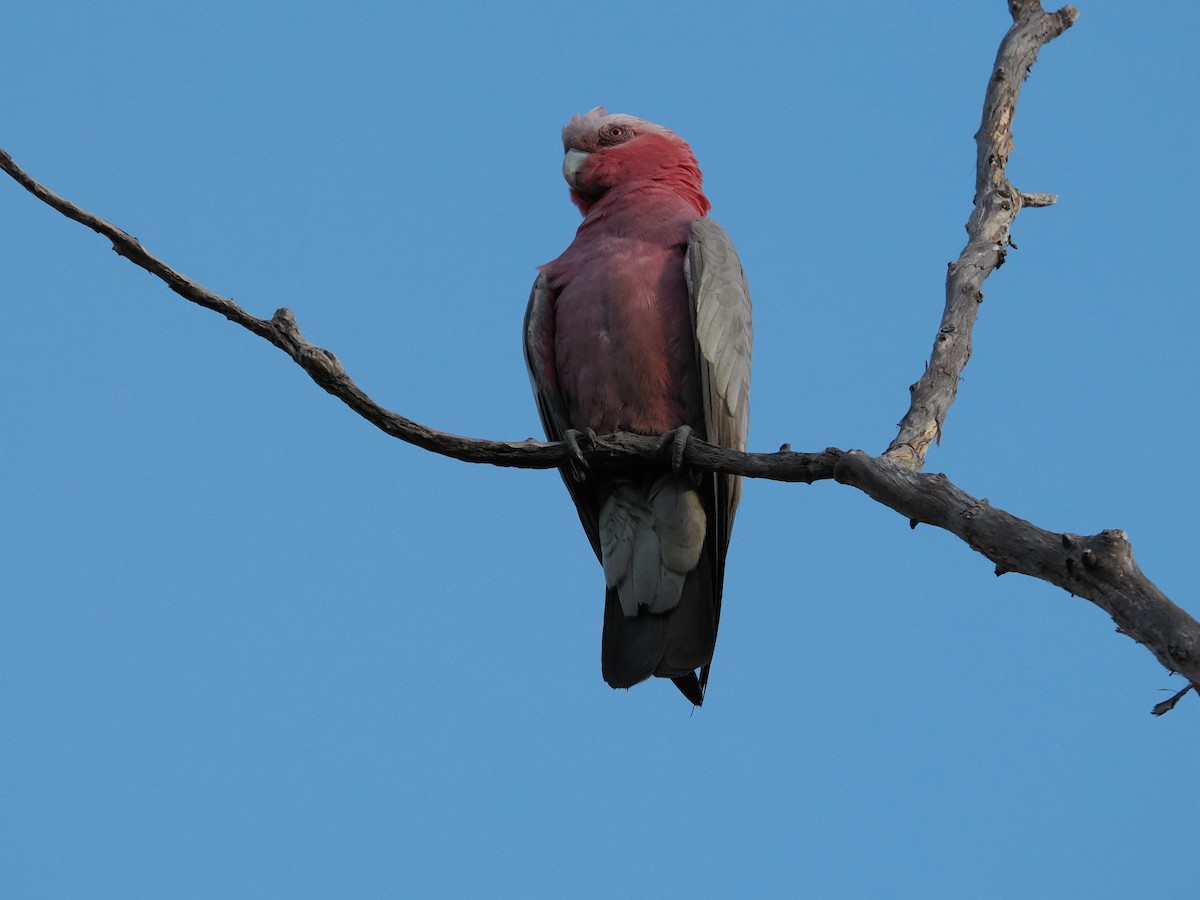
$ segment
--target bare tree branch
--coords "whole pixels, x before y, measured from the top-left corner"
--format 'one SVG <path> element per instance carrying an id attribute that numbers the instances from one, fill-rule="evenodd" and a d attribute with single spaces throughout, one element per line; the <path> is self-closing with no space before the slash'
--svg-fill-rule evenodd
<path id="1" fill-rule="evenodd" d="M 1133 557 L 1132 548 L 1124 531 L 1106 530 L 1092 537 L 1047 531 L 960 490 L 941 474 L 925 474 L 853 451 L 840 460 L 834 474 L 839 482 L 855 486 L 876 500 L 909 517 L 912 524 L 923 522 L 948 530 L 996 564 L 996 575 L 1015 572 L 1041 579 L 1091 601 L 1111 615 L 1121 631 L 1149 648 L 1166 668 L 1184 675 L 1192 684 L 1200 684 L 1200 623 L 1166 597 L 1141 571 Z"/>
<path id="2" fill-rule="evenodd" d="M 1007 248 L 1011 243 L 1010 228 L 1022 206 L 1048 206 L 1058 199 L 1052 194 L 1024 194 L 1011 186 L 1006 177 L 1006 163 L 1013 148 L 1012 125 L 1020 89 L 1042 46 L 1062 33 L 1078 18 L 1078 11 L 1070 5 L 1054 13 L 1046 13 L 1037 0 L 1009 0 L 1014 23 L 1000 45 L 986 94 L 981 125 L 976 134 L 977 160 L 974 208 L 967 225 L 968 241 L 957 261 L 949 264 L 946 282 L 946 304 L 930 359 L 920 379 L 910 387 L 911 402 L 898 434 L 883 454 L 893 461 L 917 470 L 921 469 L 930 444 L 940 441 L 945 418 L 956 397 L 959 379 L 971 355 L 971 334 L 983 296 L 982 283 L 1003 264 Z"/>
<path id="3" fill-rule="evenodd" d="M 271 319 L 260 319 L 248 313 L 232 300 L 217 294 L 178 272 L 145 250 L 139 240 L 118 227 L 55 193 L 28 175 L 5 150 L 0 149 L 0 168 L 34 195 L 53 208 L 110 240 L 115 252 L 164 281 L 170 289 L 189 301 L 217 312 L 281 349 L 306 371 L 315 382 L 386 433 L 427 450 L 466 461 L 532 468 L 552 468 L 564 463 L 567 457 L 565 448 L 557 444 L 545 444 L 530 440 L 518 443 L 473 439 L 435 431 L 381 407 L 360 389 L 348 375 L 335 354 L 310 343 L 303 338 L 293 315 L 288 308 L 279 308 Z"/>
<path id="4" fill-rule="evenodd" d="M 909 519 L 912 528 L 922 522 L 950 531 L 996 564 L 996 575 L 1016 572 L 1043 580 L 1093 602 L 1111 615 L 1119 630 L 1146 646 L 1165 667 L 1200 686 L 1200 623 L 1172 602 L 1139 570 L 1124 532 L 1109 530 L 1090 537 L 1047 531 L 961 491 L 943 475 L 920 472 L 930 444 L 937 440 L 971 350 L 971 336 L 984 280 L 1003 263 L 1012 223 L 1021 208 L 1053 205 L 1055 195 L 1019 192 L 1007 180 L 1004 169 L 1012 147 L 1012 121 L 1021 85 L 1042 46 L 1071 26 L 1078 14 L 1072 6 L 1047 14 L 1037 0 L 1008 0 L 1015 22 L 1000 46 L 987 93 L 978 141 L 975 207 L 967 226 L 969 239 L 958 261 L 949 265 L 944 314 L 924 376 L 911 388 L 912 400 L 897 437 L 881 457 L 833 448 L 820 452 L 741 453 L 691 438 L 685 447 L 685 461 L 690 467 L 787 482 L 833 480 L 856 488 Z M 290 310 L 281 307 L 269 321 L 250 315 L 230 299 L 211 292 L 151 255 L 128 233 L 47 189 L 26 173 L 1 149 L 0 167 L 26 189 L 59 212 L 111 240 L 115 251 L 160 279 L 182 297 L 221 314 L 285 351 L 316 383 L 387 434 L 430 451 L 469 462 L 533 469 L 555 468 L 571 463 L 568 445 L 528 440 L 513 442 L 474 439 L 436 431 L 381 407 L 356 385 L 333 353 L 305 341 Z M 660 437 L 616 433 L 580 447 L 588 467 L 623 468 L 668 460 L 673 447 Z M 1154 707 L 1156 715 L 1168 711 L 1187 690 Z"/>

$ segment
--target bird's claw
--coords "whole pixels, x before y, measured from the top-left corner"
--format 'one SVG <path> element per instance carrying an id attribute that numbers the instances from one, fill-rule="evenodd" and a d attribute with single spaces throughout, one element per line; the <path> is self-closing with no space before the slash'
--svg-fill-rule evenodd
<path id="1" fill-rule="evenodd" d="M 686 425 L 682 425 L 672 431 L 663 435 L 661 446 L 671 443 L 671 464 L 672 470 L 677 476 L 682 474 L 687 446 L 689 441 L 693 435 L 693 429 Z"/>
<path id="2" fill-rule="evenodd" d="M 575 429 L 569 429 L 562 435 L 562 441 L 567 447 L 569 458 L 569 465 L 571 476 L 577 481 L 586 481 L 586 471 L 589 465 L 580 444 L 581 438 L 587 440 L 590 449 L 595 449 L 597 444 L 597 437 L 593 429 L 587 428 L 582 432 Z"/>

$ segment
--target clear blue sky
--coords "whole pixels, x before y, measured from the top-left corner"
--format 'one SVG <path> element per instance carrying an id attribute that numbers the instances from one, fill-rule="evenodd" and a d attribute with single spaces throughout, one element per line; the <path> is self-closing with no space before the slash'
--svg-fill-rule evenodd
<path id="1" fill-rule="evenodd" d="M 269 345 L 175 296 L 92 234 L 0 180 L 4 381 L 0 500 L 0 895 L 15 898 L 511 896 L 1119 898 L 1189 894 L 1200 881 L 1200 703 L 1192 696 L 1162 720 L 1148 710 L 1182 685 L 1088 602 L 993 567 L 946 533 L 918 528 L 845 486 L 748 483 L 731 554 L 721 635 L 706 707 L 694 713 L 665 681 L 613 693 L 599 678 L 602 577 L 555 474 L 466 466 L 392 441 L 354 416 Z M 413 4 L 16 4 L 0 40 L 0 143 L 39 180 L 138 236 L 153 253 L 260 316 L 289 305 L 309 339 L 334 351 L 378 402 L 436 428 L 516 440 L 539 432 L 520 352 L 519 326 L 535 268 L 564 249 L 579 221 L 559 173 L 561 124 L 597 103 L 667 124 L 694 144 L 717 217 L 738 245 L 756 303 L 752 448 L 886 447 L 931 344 L 972 196 L 975 128 L 995 49 L 1009 22 L 1004 0 L 948 4 L 466 4 L 415 9 Z M 1196 614 L 1200 316 L 1196 284 L 1198 7 L 1081 0 L 1078 25 L 1043 51 L 1019 107 L 1011 177 L 1019 189 L 1060 193 L 1058 207 L 1022 212 L 1008 264 L 986 284 L 973 358 L 929 469 L 1044 527 L 1085 533 L 1124 527 L 1148 576 Z"/>

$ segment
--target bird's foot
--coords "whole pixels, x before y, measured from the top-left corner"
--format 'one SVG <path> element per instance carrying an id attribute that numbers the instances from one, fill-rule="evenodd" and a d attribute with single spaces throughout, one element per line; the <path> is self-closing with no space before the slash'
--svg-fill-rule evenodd
<path id="1" fill-rule="evenodd" d="M 683 473 L 685 455 L 688 443 L 693 435 L 693 429 L 686 425 L 682 425 L 672 431 L 663 435 L 660 444 L 660 448 L 670 444 L 671 450 L 671 463 L 672 471 L 678 476 Z"/>
<path id="2" fill-rule="evenodd" d="M 590 449 L 596 449 L 597 443 L 597 437 L 593 429 L 588 428 L 581 432 L 575 429 L 569 429 L 563 434 L 562 439 L 568 450 L 570 474 L 574 480 L 582 482 L 586 480 L 586 470 L 590 467 L 580 445 L 581 439 L 586 439 Z"/>

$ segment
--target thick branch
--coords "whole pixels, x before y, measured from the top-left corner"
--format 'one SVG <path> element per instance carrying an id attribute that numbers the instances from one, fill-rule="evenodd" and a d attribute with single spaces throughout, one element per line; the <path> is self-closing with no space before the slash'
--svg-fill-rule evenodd
<path id="1" fill-rule="evenodd" d="M 913 524 L 924 522 L 950 531 L 996 564 L 996 575 L 1017 572 L 1046 581 L 1095 603 L 1111 615 L 1119 630 L 1149 648 L 1166 668 L 1184 675 L 1192 684 L 1200 684 L 1200 623 L 1171 601 L 1141 572 L 1134 559 L 1131 546 L 1122 530 L 1107 530 L 1092 536 L 1049 532 L 962 491 L 941 474 L 923 474 L 862 453 L 852 452 L 842 455 L 834 475 L 839 482 L 857 487 L 879 502 L 909 517 Z"/>
<path id="2" fill-rule="evenodd" d="M 910 387 L 911 402 L 897 435 L 883 455 L 915 470 L 921 469 L 930 444 L 940 439 L 945 416 L 956 398 L 958 382 L 970 356 L 972 331 L 983 295 L 982 284 L 1004 261 L 1007 247 L 1011 244 L 1010 228 L 1022 206 L 1047 206 L 1056 201 L 1053 194 L 1022 194 L 1008 182 L 1005 171 L 1012 148 L 1012 124 L 1021 87 L 1042 46 L 1065 31 L 1077 19 L 1078 11 L 1070 5 L 1055 13 L 1046 13 L 1037 0 L 1011 0 L 1010 7 L 1015 22 L 1000 45 L 986 95 L 981 126 L 976 134 L 977 162 L 974 208 L 967 224 L 968 240 L 958 260 L 949 264 L 946 282 L 946 304 L 931 356 L 920 379 Z"/>

